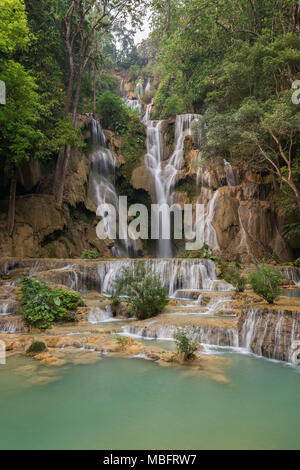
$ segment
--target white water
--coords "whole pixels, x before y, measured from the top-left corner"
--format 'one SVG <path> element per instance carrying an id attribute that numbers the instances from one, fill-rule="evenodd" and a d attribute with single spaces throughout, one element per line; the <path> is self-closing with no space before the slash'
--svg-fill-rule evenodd
<path id="1" fill-rule="evenodd" d="M 224 166 L 226 175 L 227 183 L 228 186 L 236 186 L 236 180 L 234 172 L 230 163 L 224 159 Z"/>
<path id="2" fill-rule="evenodd" d="M 92 307 L 89 312 L 88 317 L 88 322 L 94 324 L 105 322 L 114 320 L 113 319 L 113 315 L 111 309 L 111 308 L 108 304 L 105 309 L 103 309 L 99 307 Z"/>
<path id="3" fill-rule="evenodd" d="M 143 110 L 141 103 L 139 103 L 139 101 L 135 99 L 131 100 L 125 100 L 126 105 L 132 109 L 135 110 L 137 110 L 140 115 L 142 114 L 142 108 Z"/>
<path id="4" fill-rule="evenodd" d="M 145 260 L 146 268 L 149 272 L 157 273 L 161 278 L 163 285 L 168 288 L 168 294 L 172 297 L 178 289 L 186 290 L 191 289 L 195 290 L 199 289 L 208 290 L 212 290 L 219 281 L 217 281 L 215 265 L 213 261 L 209 260 L 187 259 L 150 259 Z M 116 279 L 123 267 L 134 266 L 135 260 L 117 260 L 113 261 L 102 262 L 98 264 L 98 270 L 99 286 L 100 292 L 109 294 L 114 280 Z M 231 286 L 224 283 L 224 286 Z"/>
<path id="5" fill-rule="evenodd" d="M 284 276 L 287 279 L 293 281 L 296 286 L 300 286 L 300 268 L 294 267 L 287 267 L 282 269 Z"/>
<path id="6" fill-rule="evenodd" d="M 144 94 L 144 90 L 143 85 L 141 81 L 138 81 L 136 88 L 136 94 L 139 99 L 143 99 L 142 98 Z"/>
<path id="7" fill-rule="evenodd" d="M 270 312 L 264 315 L 258 308 L 249 308 L 243 322 L 240 338 L 240 346 L 260 356 L 266 356 L 271 359 L 291 361 L 295 363 L 297 355 L 300 355 L 300 339 L 299 320 L 300 312 L 295 312 L 292 314 L 284 315 L 284 312 L 279 311 L 275 313 Z"/>
<path id="8" fill-rule="evenodd" d="M 151 89 L 151 80 L 149 77 L 145 88 L 145 92 L 146 94 L 150 93 Z"/>
<path id="9" fill-rule="evenodd" d="M 9 304 L 5 302 L 4 302 L 0 304 L 0 316 L 4 316 L 8 315 L 8 310 Z"/>
<path id="10" fill-rule="evenodd" d="M 256 308 L 249 308 L 243 319 L 243 324 L 240 333 L 237 327 L 225 328 L 227 327 L 217 327 L 205 325 L 197 327 L 192 327 L 189 333 L 190 338 L 204 345 L 237 348 L 241 351 L 267 357 L 274 360 L 288 361 L 294 364 L 300 364 L 300 336 L 299 323 L 300 312 L 294 312 L 292 317 L 285 316 L 283 312 L 265 313 Z M 160 326 L 157 321 L 147 322 L 144 326 L 132 325 L 128 325 L 123 328 L 124 334 L 151 339 L 155 339 L 174 340 L 174 333 L 176 329 L 175 325 Z M 219 302 L 214 302 L 210 305 L 211 313 L 217 315 L 219 311 L 224 309 L 224 304 L 230 299 L 219 299 Z"/>
<path id="11" fill-rule="evenodd" d="M 106 139 L 99 122 L 92 118 L 91 123 L 91 129 L 92 141 L 94 149 L 90 157 L 90 173 L 89 184 L 90 186 L 89 193 L 96 206 L 108 203 L 114 205 L 117 215 L 119 212 L 119 198 L 114 184 L 115 178 L 115 174 L 117 163 L 116 159 L 110 150 L 106 148 Z M 118 240 L 117 242 L 112 250 L 112 254 L 117 257 L 121 257 L 136 256 L 137 248 L 137 242 L 129 237 L 125 240 Z M 109 236 L 113 239 L 114 231 L 114 227 L 107 225 L 105 229 Z"/>
<path id="12" fill-rule="evenodd" d="M 174 151 L 165 165 L 163 156 L 163 142 L 162 127 L 163 121 L 153 121 L 149 120 L 151 109 L 150 104 L 147 108 L 144 120 L 147 127 L 147 152 L 144 160 L 146 166 L 151 174 L 154 182 L 156 201 L 157 204 L 172 204 L 172 200 L 171 191 L 176 183 L 177 177 L 184 163 L 184 141 L 187 136 L 192 135 L 191 126 L 193 121 L 199 118 L 199 115 L 189 114 L 176 116 L 175 131 Z M 166 240 L 160 235 L 157 245 L 157 256 L 161 258 L 171 258 L 173 255 L 172 243 L 170 239 Z"/>
<path id="13" fill-rule="evenodd" d="M 146 126 L 149 120 L 150 122 L 152 109 L 154 101 L 153 99 L 152 99 L 151 103 L 146 106 L 146 112 L 143 119 L 143 122 Z"/>

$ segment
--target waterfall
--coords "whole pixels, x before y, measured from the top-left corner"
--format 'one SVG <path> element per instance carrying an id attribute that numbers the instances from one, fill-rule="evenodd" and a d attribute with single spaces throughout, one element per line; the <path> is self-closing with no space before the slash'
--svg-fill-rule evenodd
<path id="1" fill-rule="evenodd" d="M 145 89 L 145 93 L 147 94 L 151 92 L 151 80 L 149 76 Z"/>
<path id="2" fill-rule="evenodd" d="M 174 187 L 179 172 L 182 168 L 184 161 L 184 142 L 186 137 L 192 135 L 192 131 L 191 126 L 194 121 L 199 119 L 202 116 L 195 114 L 188 114 L 184 115 L 177 115 L 175 125 L 175 149 L 168 162 L 165 168 L 164 173 L 166 192 L 168 201 L 170 198 L 170 190 Z"/>
<path id="3" fill-rule="evenodd" d="M 217 281 L 215 265 L 213 261 L 209 260 L 187 259 L 145 259 L 146 270 L 150 273 L 157 273 L 161 278 L 163 285 L 168 289 L 168 293 L 170 297 L 174 296 L 176 291 L 180 289 L 185 290 L 198 290 L 200 289 L 213 291 L 219 281 Z M 98 270 L 99 288 L 100 292 L 106 294 L 110 293 L 114 280 L 116 279 L 123 267 L 134 267 L 136 261 L 132 260 L 117 260 L 113 261 L 102 262 L 98 264 Z"/>
<path id="4" fill-rule="evenodd" d="M 135 99 L 131 100 L 125 100 L 126 105 L 132 109 L 135 110 L 137 110 L 140 116 L 142 114 L 142 110 L 143 108 L 141 103 L 139 103 L 139 101 Z"/>
<path id="5" fill-rule="evenodd" d="M 150 121 L 152 109 L 154 101 L 153 98 L 151 102 L 151 103 L 147 105 L 146 110 L 146 112 L 143 119 L 143 122 L 146 126 L 149 120 Z"/>
<path id="6" fill-rule="evenodd" d="M 111 151 L 106 146 L 106 141 L 104 133 L 99 122 L 92 118 L 91 123 L 91 130 L 93 149 L 90 159 L 89 193 L 96 206 L 108 203 L 113 205 L 118 213 L 119 209 L 119 200 L 114 181 L 117 162 Z M 128 256 L 136 256 L 137 248 L 137 241 L 129 238 L 126 240 L 118 241 L 114 247 L 112 253 L 115 257 Z M 113 227 L 106 226 L 105 228 L 108 234 L 113 238 Z"/>
<path id="7" fill-rule="evenodd" d="M 13 316 L 11 317 L 6 317 L 0 318 L 0 333 L 10 333 L 10 334 L 23 332 L 24 330 L 24 324 L 23 319 L 19 316 Z"/>
<path id="8" fill-rule="evenodd" d="M 205 219 L 205 241 L 209 247 L 214 248 L 212 249 L 218 250 L 219 246 L 216 231 L 212 224 L 215 214 L 215 208 L 218 196 L 219 196 L 219 190 L 217 190 L 214 194 L 214 195 L 210 201 L 207 209 L 208 213 Z"/>
<path id="9" fill-rule="evenodd" d="M 142 99 L 142 98 L 144 94 L 144 90 L 143 85 L 141 80 L 139 80 L 136 86 L 136 94 L 138 98 L 138 99 Z"/>
<path id="10" fill-rule="evenodd" d="M 238 331 L 234 328 L 221 328 L 204 325 L 199 327 L 194 328 L 194 334 L 193 332 L 189 335 L 193 341 L 206 345 L 209 345 L 225 347 L 238 347 Z M 126 335 L 140 338 L 160 340 L 174 340 L 174 334 L 177 329 L 174 325 L 166 326 L 157 325 L 153 322 L 144 326 L 130 325 L 123 326 L 123 330 Z"/>
<path id="11" fill-rule="evenodd" d="M 108 305 L 105 309 L 103 309 L 99 307 L 92 307 L 89 312 L 88 317 L 88 322 L 94 324 L 110 321 L 113 319 L 113 315 L 111 309 L 112 308 Z"/>
<path id="12" fill-rule="evenodd" d="M 236 186 L 236 180 L 232 167 L 230 163 L 224 159 L 224 166 L 226 175 L 227 185 L 230 186 Z"/>
<path id="13" fill-rule="evenodd" d="M 300 286 L 300 268 L 294 267 L 283 267 L 282 270 L 284 277 L 289 280 L 293 281 L 296 286 Z"/>
<path id="14" fill-rule="evenodd" d="M 300 311 L 289 312 L 272 310 L 266 312 L 254 307 L 247 309 L 244 313 L 242 326 L 240 334 L 240 347 L 244 348 L 260 356 L 265 356 L 272 359 L 294 362 L 295 350 L 300 354 L 300 334 L 299 321 Z"/>
<path id="15" fill-rule="evenodd" d="M 175 185 L 178 174 L 182 168 L 184 160 L 184 141 L 187 136 L 192 135 L 191 126 L 192 122 L 199 118 L 199 115 L 189 114 L 184 115 L 179 115 L 176 117 L 174 151 L 165 166 L 163 159 L 163 142 L 162 127 L 163 121 L 151 121 L 145 116 L 144 121 L 147 127 L 147 152 L 145 156 L 145 165 L 152 175 L 154 182 L 157 204 L 171 204 L 171 190 Z M 157 256 L 161 258 L 169 258 L 173 256 L 172 244 L 172 240 L 164 240 L 160 235 L 157 245 Z M 148 112 L 150 112 L 150 106 Z"/>

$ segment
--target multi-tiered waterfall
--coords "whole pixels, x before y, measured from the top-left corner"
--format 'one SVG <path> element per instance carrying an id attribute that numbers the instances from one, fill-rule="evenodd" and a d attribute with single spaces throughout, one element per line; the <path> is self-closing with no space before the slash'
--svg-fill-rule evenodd
<path id="1" fill-rule="evenodd" d="M 192 134 L 191 126 L 193 121 L 197 120 L 200 116 L 192 114 L 180 115 L 176 116 L 174 151 L 166 163 L 164 160 L 163 149 L 163 142 L 162 127 L 163 121 L 152 121 L 147 119 L 150 118 L 151 105 L 148 105 L 144 121 L 147 127 L 147 152 L 145 156 L 145 164 L 154 181 L 156 204 L 173 204 L 171 191 L 174 187 L 176 183 L 178 174 L 182 168 L 184 161 L 184 142 L 186 137 Z M 173 257 L 172 243 L 171 239 L 165 240 L 161 235 L 158 241 L 157 257 L 168 258 Z"/>
<path id="2" fill-rule="evenodd" d="M 106 146 L 106 138 L 99 122 L 94 119 L 91 119 L 91 130 L 93 149 L 90 158 L 89 196 L 92 200 L 97 208 L 101 205 L 106 204 L 110 204 L 114 206 L 117 214 L 119 211 L 119 200 L 115 185 L 115 173 L 117 165 L 117 161 L 113 154 Z M 115 245 L 112 249 L 112 255 L 117 257 L 128 256 L 136 257 L 137 247 L 136 241 L 129 237 L 126 239 L 117 241 Z M 111 227 L 108 224 L 105 228 L 107 234 L 112 236 L 113 232 Z"/>

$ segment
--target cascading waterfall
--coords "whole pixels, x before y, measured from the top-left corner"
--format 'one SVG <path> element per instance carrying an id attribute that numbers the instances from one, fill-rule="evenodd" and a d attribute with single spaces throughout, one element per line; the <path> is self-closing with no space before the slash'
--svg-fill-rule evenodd
<path id="1" fill-rule="evenodd" d="M 151 117 L 152 107 L 153 107 L 154 99 L 152 99 L 151 103 L 146 106 L 146 112 L 143 119 L 143 122 L 146 126 L 149 120 L 150 122 Z"/>
<path id="2" fill-rule="evenodd" d="M 107 308 L 103 309 L 99 307 L 92 307 L 89 312 L 88 317 L 88 322 L 94 324 L 106 322 L 114 320 L 110 305 L 105 307 Z"/>
<path id="3" fill-rule="evenodd" d="M 122 96 L 124 92 L 124 78 L 122 78 L 120 84 L 120 92 Z"/>
<path id="4" fill-rule="evenodd" d="M 217 290 L 222 291 L 229 290 L 233 287 L 231 285 L 217 280 L 215 264 L 210 260 L 184 259 L 149 259 L 144 261 L 148 273 L 157 273 L 161 278 L 163 284 L 168 290 L 169 297 L 173 297 L 178 289 L 187 290 L 189 289 L 209 291 Z M 98 268 L 99 290 L 103 293 L 110 293 L 114 280 L 116 279 L 123 267 L 134 267 L 136 261 L 132 260 L 116 260 L 99 263 Z"/>
<path id="5" fill-rule="evenodd" d="M 138 81 L 137 85 L 136 86 L 136 94 L 139 99 L 143 99 L 142 98 L 144 94 L 144 90 L 143 86 L 142 81 Z"/>
<path id="6" fill-rule="evenodd" d="M 146 114 L 144 121 L 147 127 L 147 152 L 145 156 L 145 164 L 152 176 L 154 181 L 156 196 L 156 204 L 172 204 L 171 192 L 176 182 L 177 176 L 182 168 L 184 161 L 184 142 L 186 137 L 192 135 L 191 124 L 201 116 L 193 114 L 179 115 L 176 117 L 174 151 L 166 165 L 164 164 L 163 153 L 163 144 L 162 127 L 163 121 L 152 121 L 148 119 L 151 108 L 147 106 Z M 169 258 L 173 256 L 172 244 L 171 240 L 164 240 L 161 235 L 158 241 L 157 256 L 163 258 Z"/>
<path id="7" fill-rule="evenodd" d="M 215 214 L 215 210 L 217 199 L 219 195 L 219 190 L 217 190 L 214 194 L 208 205 L 207 212 L 208 210 L 208 212 L 205 219 L 205 236 L 204 234 L 205 243 L 210 247 L 218 251 L 219 247 L 216 231 L 212 224 Z"/>
<path id="8" fill-rule="evenodd" d="M 286 267 L 281 269 L 285 278 L 289 280 L 293 281 L 296 286 L 300 286 L 300 268 L 294 267 Z"/>
<path id="9" fill-rule="evenodd" d="M 230 186 L 236 186 L 236 180 L 234 172 L 230 163 L 224 159 L 224 166 L 226 175 L 227 185 Z"/>
<path id="10" fill-rule="evenodd" d="M 140 116 L 141 116 L 143 108 L 141 103 L 139 103 L 139 101 L 135 99 L 131 100 L 125 100 L 126 105 L 132 109 L 135 110 L 137 110 Z"/>
<path id="11" fill-rule="evenodd" d="M 89 181 L 90 187 L 89 193 L 96 206 L 108 203 L 113 205 L 118 213 L 119 209 L 119 201 L 117 192 L 114 184 L 117 162 L 111 151 L 106 146 L 106 139 L 99 122 L 92 118 L 91 123 L 91 129 L 92 141 L 94 149 L 90 157 L 90 169 L 91 169 Z M 117 257 L 126 256 L 136 256 L 137 248 L 137 242 L 129 237 L 127 240 L 118 241 L 112 250 L 112 254 Z M 113 238 L 113 234 L 112 227 L 107 225 L 105 228 L 107 233 Z"/>
<path id="12" fill-rule="evenodd" d="M 151 78 L 149 77 L 147 81 L 147 83 L 145 89 L 145 93 L 147 94 L 151 92 Z"/>
<path id="13" fill-rule="evenodd" d="M 297 352 L 300 356 L 300 324 L 299 322 L 300 312 L 296 311 L 292 312 L 276 311 L 271 310 L 265 314 L 258 308 L 249 308 L 245 313 L 241 330 L 239 344 L 239 346 L 260 356 L 265 356 L 272 359 L 287 361 L 296 363 L 296 358 Z"/>

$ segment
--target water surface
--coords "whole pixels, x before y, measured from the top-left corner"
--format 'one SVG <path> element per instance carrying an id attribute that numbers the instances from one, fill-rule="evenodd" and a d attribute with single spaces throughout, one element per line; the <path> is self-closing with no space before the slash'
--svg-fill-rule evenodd
<path id="1" fill-rule="evenodd" d="M 15 367 L 33 364 L 30 360 L 18 357 L 10 358 L 6 366 L 0 366 L 0 449 L 300 449 L 300 371 L 287 365 L 244 355 L 223 353 L 232 359 L 232 363 L 225 371 L 232 382 L 223 384 L 203 376 L 187 374 L 185 370 L 162 368 L 155 364 L 138 359 L 117 359 L 107 358 L 95 364 L 44 370 L 59 375 L 58 380 L 46 385 L 27 385 L 28 377 L 14 374 Z"/>

